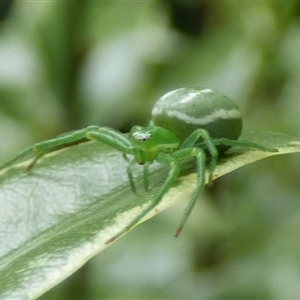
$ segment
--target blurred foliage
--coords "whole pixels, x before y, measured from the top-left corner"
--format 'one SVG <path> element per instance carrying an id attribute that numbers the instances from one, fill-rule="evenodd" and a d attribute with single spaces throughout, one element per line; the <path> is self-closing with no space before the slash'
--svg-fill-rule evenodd
<path id="1" fill-rule="evenodd" d="M 52 137 L 65 131 L 93 124 L 110 126 L 125 132 L 134 124 L 144 124 L 148 122 L 153 102 L 162 94 L 172 89 L 184 86 L 198 86 L 216 89 L 235 99 L 244 113 L 245 128 L 279 131 L 298 136 L 300 131 L 300 108 L 299 104 L 300 86 L 300 5 L 298 1 L 234 2 L 190 2 L 189 1 L 90 1 L 53 1 L 1 3 L 0 42 L 0 135 L 3 141 L 0 145 L 0 156 L 2 163 L 30 144 Z M 196 208 L 181 237 L 175 240 L 172 235 L 185 205 L 174 207 L 145 223 L 95 258 L 63 283 L 46 294 L 40 299 L 92 299 L 137 298 L 260 299 L 299 298 L 300 294 L 300 216 L 299 155 L 277 157 L 249 166 L 216 181 L 214 187 L 206 192 L 201 201 L 202 210 Z"/>
<path id="2" fill-rule="evenodd" d="M 12 5 L 12 0 L 4 0 L 0 2 L 0 22 L 6 18 L 9 13 L 11 5 Z"/>

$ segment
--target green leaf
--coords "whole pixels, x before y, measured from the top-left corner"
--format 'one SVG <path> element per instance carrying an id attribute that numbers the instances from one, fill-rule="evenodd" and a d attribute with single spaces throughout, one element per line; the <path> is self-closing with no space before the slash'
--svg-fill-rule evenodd
<path id="1" fill-rule="evenodd" d="M 31 171 L 26 171 L 27 161 L 1 171 L 0 180 L 0 299 L 33 299 L 42 294 L 74 272 L 88 260 L 109 245 L 104 243 L 122 228 L 140 212 L 149 203 L 167 175 L 168 169 L 157 164 L 153 164 L 150 181 L 151 190 L 144 191 L 140 166 L 136 167 L 137 194 L 131 191 L 126 173 L 127 159 L 119 152 L 97 142 L 87 142 L 63 149 L 49 154 L 40 160 Z M 277 133 L 264 132 L 260 133 L 251 132 L 241 138 L 265 145 L 278 148 L 278 152 L 264 152 L 256 150 L 230 149 L 227 155 L 220 159 L 213 178 L 219 177 L 240 167 L 269 156 L 300 151 L 300 139 Z M 176 202 L 190 197 L 198 182 L 192 166 L 186 166 L 180 177 L 155 210 L 146 217 L 148 218 Z"/>

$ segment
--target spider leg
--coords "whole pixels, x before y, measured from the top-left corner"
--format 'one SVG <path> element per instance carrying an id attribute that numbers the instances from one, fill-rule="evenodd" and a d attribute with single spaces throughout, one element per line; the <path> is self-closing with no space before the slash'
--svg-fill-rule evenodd
<path id="1" fill-rule="evenodd" d="M 104 127 L 90 126 L 83 129 L 75 131 L 61 135 L 56 138 L 46 141 L 34 144 L 33 146 L 29 147 L 15 157 L 4 164 L 0 168 L 0 170 L 10 166 L 25 159 L 26 157 L 35 153 L 37 155 L 30 164 L 27 168 L 28 170 L 34 167 L 35 163 L 44 155 L 48 153 L 71 145 L 82 140 L 89 139 L 93 139 L 108 145 L 115 149 L 119 150 L 126 154 L 132 154 L 132 146 L 130 142 L 126 136 L 112 129 Z"/>
<path id="2" fill-rule="evenodd" d="M 134 192 L 136 192 L 136 187 L 134 181 L 133 171 L 132 169 L 135 164 L 137 164 L 137 162 L 135 158 L 133 158 L 130 162 L 127 167 L 127 174 L 129 179 L 131 190 Z M 151 163 L 152 162 L 147 162 L 144 164 L 143 177 L 143 178 L 145 190 L 148 190 L 149 188 L 149 167 Z"/>
<path id="3" fill-rule="evenodd" d="M 191 154 L 196 157 L 197 165 L 197 174 L 198 184 L 196 189 L 185 211 L 181 221 L 176 231 L 175 236 L 176 237 L 178 237 L 182 230 L 195 205 L 204 189 L 205 185 L 205 173 L 206 159 L 206 155 L 203 149 L 199 148 L 193 148 Z M 183 160 L 186 159 L 185 157 Z"/>
<path id="4" fill-rule="evenodd" d="M 79 130 L 74 132 L 68 133 L 53 139 L 46 141 L 34 144 L 33 146 L 29 147 L 15 157 L 4 164 L 0 168 L 3 169 L 23 160 L 28 156 L 36 153 L 37 157 L 32 161 L 28 167 L 28 169 L 31 169 L 40 157 L 50 152 L 64 147 L 77 141 L 85 138 L 85 129 Z"/>
<path id="5" fill-rule="evenodd" d="M 136 191 L 136 187 L 135 186 L 133 173 L 132 169 L 133 165 L 137 163 L 135 159 L 136 158 L 132 159 L 130 163 L 128 164 L 127 169 L 127 173 L 129 180 L 131 189 L 134 193 Z"/>
<path id="6" fill-rule="evenodd" d="M 245 140 L 232 140 L 225 138 L 214 138 L 213 140 L 215 145 L 220 145 L 222 144 L 228 146 L 233 147 L 250 148 L 259 150 L 267 152 L 278 152 L 278 149 L 277 149 L 273 147 L 267 147 L 254 142 L 249 141 Z"/>
<path id="7" fill-rule="evenodd" d="M 181 221 L 175 234 L 176 238 L 180 234 L 189 216 L 195 205 L 205 186 L 205 173 L 206 155 L 203 149 L 198 147 L 194 149 L 196 153 L 197 166 L 198 186 L 196 190 L 185 211 Z M 224 138 L 212 139 L 214 145 L 218 145 L 222 144 L 227 146 L 234 147 L 252 148 L 264 151 L 276 152 L 278 151 L 276 148 L 266 147 L 256 143 L 252 142 L 245 141 L 239 140 L 231 140 Z M 183 146 L 190 143 L 191 144 L 196 141 L 196 137 L 192 137 L 191 140 L 186 140 L 187 143 Z M 207 144 L 204 141 L 203 146 Z M 176 152 L 173 154 L 176 155 Z"/>
<path id="8" fill-rule="evenodd" d="M 192 132 L 182 144 L 179 149 L 185 149 L 183 148 L 195 146 L 200 137 L 203 139 L 203 143 L 206 147 L 211 157 L 211 159 L 209 165 L 209 176 L 208 185 L 211 186 L 213 181 L 213 172 L 216 166 L 219 154 L 219 152 L 216 147 L 215 144 L 214 139 L 212 139 L 207 131 L 203 129 L 199 128 Z"/>
<path id="9" fill-rule="evenodd" d="M 170 166 L 170 170 L 167 178 L 163 184 L 161 188 L 154 198 L 152 203 L 147 207 L 127 225 L 120 231 L 106 242 L 106 244 L 108 244 L 112 242 L 131 229 L 136 225 L 138 224 L 141 219 L 155 208 L 162 199 L 178 176 L 180 171 L 180 166 L 178 160 L 170 154 L 160 152 L 157 157 L 157 161 L 163 164 L 165 164 Z"/>
<path id="10" fill-rule="evenodd" d="M 127 154 L 132 154 L 132 145 L 128 138 L 123 134 L 113 129 L 105 127 L 100 127 L 90 126 L 85 129 L 85 137 L 88 139 L 95 140 L 103 143 L 121 152 L 126 155 Z"/>
<path id="11" fill-rule="evenodd" d="M 205 168 L 206 156 L 203 150 L 195 147 L 190 147 L 188 148 L 180 149 L 171 154 L 160 152 L 157 157 L 157 161 L 160 163 L 169 165 L 170 169 L 169 174 L 158 193 L 156 195 L 152 203 L 146 208 L 137 216 L 126 226 L 120 231 L 106 242 L 107 245 L 112 242 L 131 229 L 138 224 L 141 219 L 155 208 L 159 203 L 170 188 L 179 175 L 180 169 L 180 163 L 192 157 L 196 157 L 197 161 L 197 170 L 198 180 L 199 184 L 196 191 L 193 196 L 186 210 L 182 220 L 176 232 L 176 236 L 178 236 L 187 220 L 196 202 L 204 188 L 205 184 Z"/>
<path id="12" fill-rule="evenodd" d="M 147 162 L 144 164 L 143 177 L 144 184 L 145 190 L 149 190 L 149 169 L 152 162 L 148 162 L 150 161 Z"/>

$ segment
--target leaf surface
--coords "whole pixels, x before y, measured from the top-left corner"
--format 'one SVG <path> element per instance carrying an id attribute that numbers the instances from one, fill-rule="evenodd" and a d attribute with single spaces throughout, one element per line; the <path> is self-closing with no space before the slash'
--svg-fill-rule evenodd
<path id="1" fill-rule="evenodd" d="M 49 154 L 42 158 L 31 171 L 25 171 L 30 161 L 26 161 L 1 171 L 0 180 L 0 299 L 33 299 L 42 294 L 74 272 L 88 260 L 106 247 L 105 242 L 115 234 L 136 216 L 151 200 L 167 175 L 168 169 L 157 164 L 151 166 L 150 191 L 145 191 L 143 187 L 141 166 L 135 168 L 137 191 L 135 195 L 130 189 L 126 172 L 128 161 L 122 154 L 100 143 L 94 142 L 87 142 L 63 149 Z M 278 152 L 265 152 L 247 149 L 230 149 L 225 157 L 220 159 L 214 174 L 215 179 L 238 168 L 266 157 L 286 153 L 300 152 L 300 139 L 278 133 L 266 132 L 250 132 L 241 138 L 265 145 L 278 148 Z M 191 197 L 198 182 L 193 165 L 187 165 L 181 175 L 155 210 L 145 217 L 148 218 L 176 202 Z"/>

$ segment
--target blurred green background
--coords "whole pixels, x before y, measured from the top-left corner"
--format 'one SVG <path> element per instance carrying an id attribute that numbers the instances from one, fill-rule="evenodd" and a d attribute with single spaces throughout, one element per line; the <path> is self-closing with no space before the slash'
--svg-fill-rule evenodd
<path id="1" fill-rule="evenodd" d="M 63 132 L 93 124 L 109 126 L 126 133 L 133 124 L 147 125 L 153 103 L 163 94 L 173 89 L 185 86 L 214 88 L 235 99 L 244 114 L 244 129 L 279 131 L 300 137 L 300 1 L 237 2 L 233 1 L 214 2 L 204 1 L 57 1 L 15 1 L 1 0 L 0 5 L 0 158 L 1 163 L 35 142 L 51 138 Z M 84 267 L 39 299 L 292 299 L 300 298 L 300 156 L 295 154 L 270 158 L 241 169 L 217 180 L 212 188 L 205 191 L 181 236 L 177 240 L 173 236 L 186 204 L 182 203 L 160 214 L 137 228 L 87 263 Z"/>

